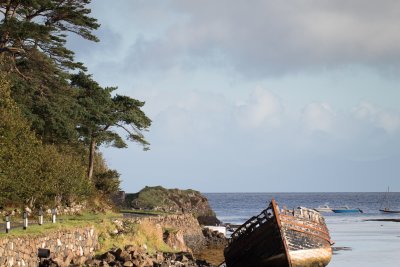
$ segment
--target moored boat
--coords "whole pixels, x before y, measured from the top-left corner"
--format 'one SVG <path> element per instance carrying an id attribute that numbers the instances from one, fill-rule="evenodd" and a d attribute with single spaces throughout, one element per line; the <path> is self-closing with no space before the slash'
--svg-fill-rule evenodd
<path id="1" fill-rule="evenodd" d="M 327 205 L 323 205 L 321 206 L 320 206 L 316 208 L 313 209 L 317 211 L 320 212 L 332 212 L 332 208 L 331 208 Z"/>
<path id="2" fill-rule="evenodd" d="M 388 189 L 384 196 L 384 198 L 381 204 L 379 211 L 383 213 L 400 213 L 400 210 L 396 210 L 391 208 L 390 205 L 389 197 L 390 191 L 388 186 Z"/>
<path id="3" fill-rule="evenodd" d="M 347 206 L 342 206 L 344 207 L 334 208 L 331 210 L 335 213 L 363 213 L 363 211 L 361 209 L 357 208 L 350 208 Z"/>
<path id="4" fill-rule="evenodd" d="M 331 239 L 323 217 L 320 213 L 312 209 L 301 207 L 291 210 L 280 210 L 273 198 L 268 207 L 258 215 L 251 218 L 236 230 L 231 236 L 229 243 L 224 252 L 226 265 L 228 267 L 322 267 L 328 265 L 332 256 Z"/>
<path id="5" fill-rule="evenodd" d="M 385 213 L 400 213 L 400 210 L 394 210 L 387 208 L 382 208 L 384 209 L 379 209 L 380 212 Z"/>

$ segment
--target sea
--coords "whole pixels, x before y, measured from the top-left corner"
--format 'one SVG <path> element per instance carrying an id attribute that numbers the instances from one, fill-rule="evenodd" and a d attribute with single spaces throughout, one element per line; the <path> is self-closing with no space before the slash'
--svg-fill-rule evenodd
<path id="1" fill-rule="evenodd" d="M 387 193 L 379 192 L 350 192 L 342 193 L 330 192 L 326 193 L 205 193 L 211 206 L 216 213 L 218 219 L 225 223 L 241 224 L 251 217 L 258 214 L 269 205 L 273 197 L 280 207 L 295 208 L 301 206 L 311 208 L 315 208 L 322 205 L 328 205 L 332 207 L 340 207 L 345 206 L 362 209 L 362 213 L 341 214 L 333 213 L 323 213 L 333 242 L 334 254 L 328 267 L 378 267 L 383 266 L 400 267 L 400 222 L 384 221 L 374 221 L 374 219 L 400 219 L 400 214 L 382 214 L 379 210 L 383 203 L 394 210 L 400 210 L 400 192 L 391 192 Z"/>

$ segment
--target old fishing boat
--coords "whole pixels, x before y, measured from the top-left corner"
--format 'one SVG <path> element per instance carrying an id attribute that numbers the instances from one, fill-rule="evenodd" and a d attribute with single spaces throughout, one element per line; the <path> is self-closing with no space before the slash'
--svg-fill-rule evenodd
<path id="1" fill-rule="evenodd" d="M 331 239 L 323 217 L 317 211 L 302 207 L 292 210 L 283 209 L 281 211 L 273 198 L 268 207 L 257 216 L 254 216 L 237 229 L 232 235 L 228 245 L 224 251 L 226 266 L 229 267 L 322 267 L 328 265 L 332 256 Z"/>

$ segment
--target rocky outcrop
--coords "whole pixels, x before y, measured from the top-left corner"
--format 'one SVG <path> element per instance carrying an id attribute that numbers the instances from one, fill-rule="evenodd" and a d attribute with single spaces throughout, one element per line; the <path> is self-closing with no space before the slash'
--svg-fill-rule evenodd
<path id="1" fill-rule="evenodd" d="M 157 231 L 161 239 L 170 243 L 169 245 L 175 246 L 177 250 L 186 251 L 194 251 L 204 248 L 205 240 L 202 229 L 197 220 L 192 214 L 182 214 L 178 215 L 172 214 L 174 215 L 169 215 L 145 217 L 140 217 L 126 218 L 118 224 L 121 225 L 119 231 L 123 232 L 130 228 L 128 225 L 133 224 L 145 225 Z M 182 238 L 187 249 L 185 248 L 182 243 Z"/>
<path id="2" fill-rule="evenodd" d="M 216 217 L 214 212 L 209 205 L 208 199 L 199 192 L 194 190 L 166 189 L 160 186 L 154 187 L 146 187 L 137 193 L 135 194 L 126 194 L 126 201 L 128 206 L 134 209 L 149 210 L 159 211 L 171 213 L 188 213 L 193 214 L 197 219 L 198 217 L 201 224 L 214 225 L 221 223 Z"/>
<path id="3" fill-rule="evenodd" d="M 203 230 L 194 216 L 190 214 L 182 214 L 180 215 L 172 215 L 141 217 L 136 217 L 114 220 L 114 224 L 117 230 L 114 234 L 119 235 L 128 235 L 130 230 L 134 228 L 136 232 L 133 234 L 146 235 L 143 231 L 147 230 L 151 232 L 151 237 L 155 243 L 161 240 L 173 251 L 180 251 L 175 253 L 158 251 L 149 255 L 147 246 L 141 243 L 139 246 L 129 245 L 122 248 L 113 248 L 95 259 L 90 260 L 85 263 L 89 266 L 157 266 L 163 267 L 182 266 L 216 266 L 201 259 L 197 259 L 193 256 L 193 252 L 200 254 L 201 251 L 218 242 L 217 240 L 220 235 L 211 231 Z"/>

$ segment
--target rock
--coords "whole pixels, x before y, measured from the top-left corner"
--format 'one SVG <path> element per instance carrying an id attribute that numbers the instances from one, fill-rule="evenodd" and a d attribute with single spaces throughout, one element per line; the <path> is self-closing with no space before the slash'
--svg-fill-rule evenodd
<path id="1" fill-rule="evenodd" d="M 99 260 L 93 259 L 89 259 L 85 261 L 85 265 L 88 266 L 100 266 L 101 261 Z"/>
<path id="2" fill-rule="evenodd" d="M 198 220 L 200 225 L 216 226 L 221 224 L 221 220 L 220 222 L 215 215 L 201 215 L 197 217 Z"/>
<path id="3" fill-rule="evenodd" d="M 134 253 L 135 249 L 136 248 L 132 245 L 129 245 L 125 246 L 124 250 L 130 253 Z"/>
<path id="4" fill-rule="evenodd" d="M 125 250 L 124 250 L 117 256 L 117 260 L 124 262 L 129 261 L 133 258 L 132 257 L 130 253 Z"/>
<path id="5" fill-rule="evenodd" d="M 138 267 L 140 266 L 140 261 L 137 259 L 135 259 L 132 261 L 133 265 L 133 266 Z"/>
<path id="6" fill-rule="evenodd" d="M 115 261 L 116 257 L 116 256 L 109 252 L 105 252 L 107 253 L 102 254 L 100 258 L 105 261 L 107 262 L 111 262 Z"/>
<path id="7" fill-rule="evenodd" d="M 170 231 L 164 232 L 164 242 L 169 246 L 175 250 L 182 251 L 188 251 L 188 249 L 184 240 L 183 234 L 181 230 L 177 230 L 179 231 Z"/>
<path id="8" fill-rule="evenodd" d="M 142 267 L 172 267 L 176 266 L 187 267 L 194 267 L 198 266 L 207 267 L 211 267 L 212 265 L 204 261 L 196 260 L 192 254 L 187 252 L 167 253 L 156 252 L 153 257 L 147 253 L 142 251 L 140 252 L 133 250 L 131 246 L 125 246 L 129 250 L 115 249 L 111 250 L 108 252 L 103 254 L 101 257 L 108 257 L 110 261 L 103 259 L 103 261 L 87 261 L 84 263 L 88 266 L 101 266 Z M 118 255 L 121 257 L 126 254 L 132 255 L 135 254 L 132 260 L 128 260 L 118 261 L 118 257 L 115 261 L 114 259 L 108 255 Z"/>
<path id="9" fill-rule="evenodd" d="M 214 231 L 208 228 L 203 228 L 202 232 L 206 240 L 205 246 L 209 248 L 222 248 L 226 246 L 227 244 L 227 238 L 221 233 L 217 231 Z"/>
<path id="10" fill-rule="evenodd" d="M 162 253 L 158 252 L 156 255 L 156 262 L 159 263 L 163 262 L 164 261 L 164 257 Z"/>
<path id="11" fill-rule="evenodd" d="M 207 225 L 214 225 L 220 223 L 218 219 L 216 218 L 215 213 L 211 208 L 206 197 L 202 195 L 199 191 L 188 189 L 189 190 L 171 189 L 166 189 L 160 186 L 154 187 L 146 187 L 137 193 L 133 194 L 126 194 L 126 203 L 125 205 L 134 209 L 145 210 L 152 210 L 177 213 L 191 213 L 197 217 L 202 218 L 200 222 L 208 222 Z"/>

